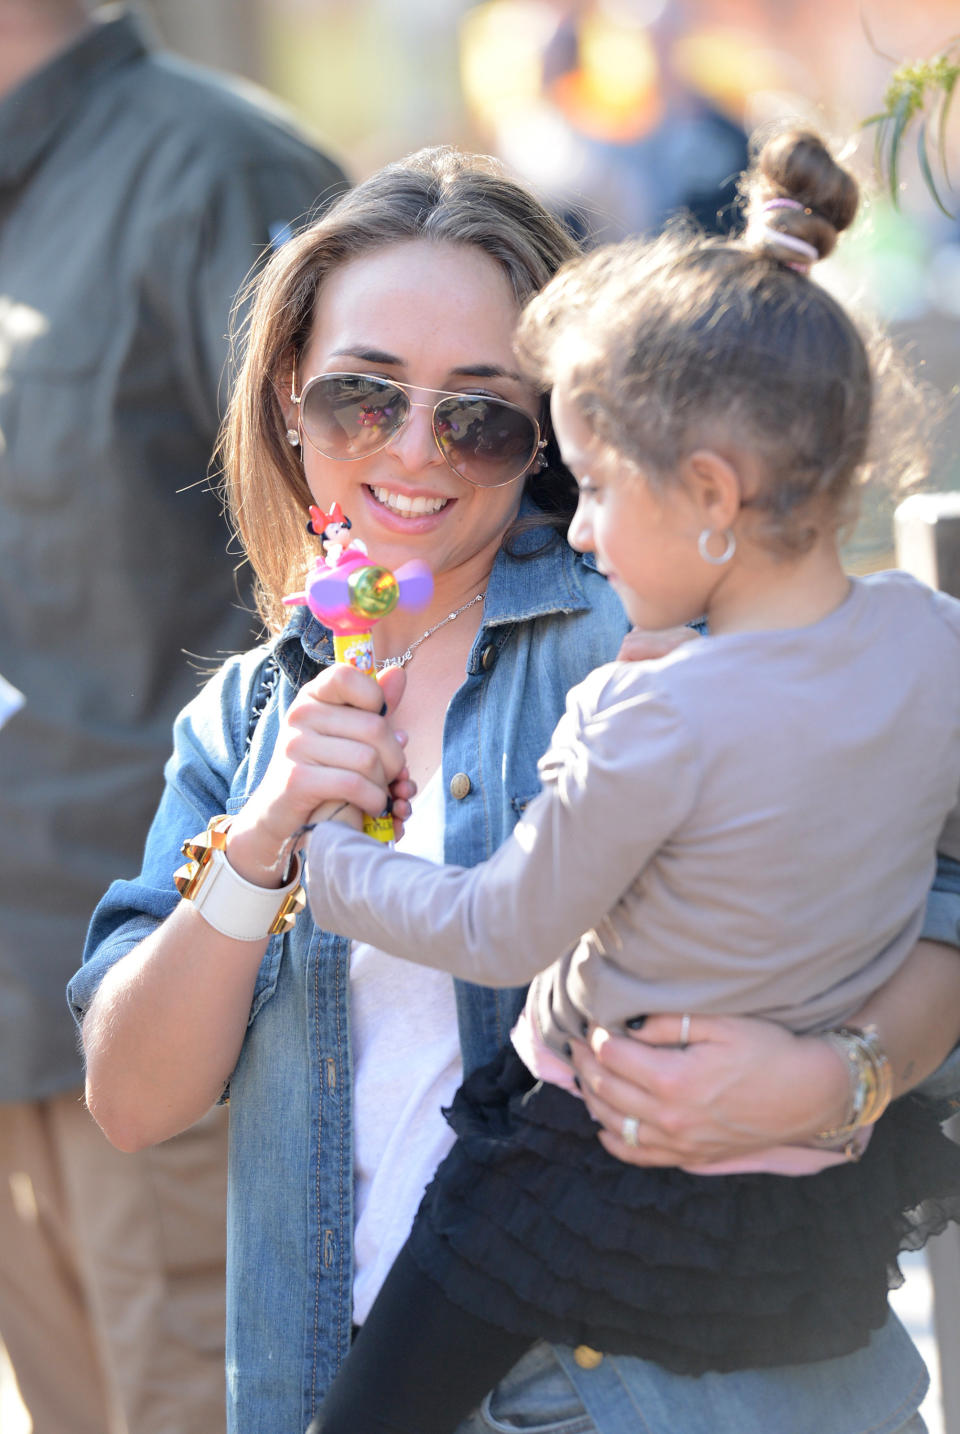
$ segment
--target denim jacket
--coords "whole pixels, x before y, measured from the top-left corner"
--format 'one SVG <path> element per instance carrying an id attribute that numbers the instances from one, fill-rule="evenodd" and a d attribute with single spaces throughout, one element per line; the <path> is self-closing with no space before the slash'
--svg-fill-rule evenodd
<path id="1" fill-rule="evenodd" d="M 274 1434 L 305 1429 L 350 1343 L 352 1293 L 352 1077 L 349 1026 L 349 942 L 318 930 L 304 915 L 291 935 L 272 938 L 261 965 L 244 1044 L 231 1082 L 227 1360 L 229 1426 L 233 1434 Z M 557 539 L 537 555 L 520 560 L 501 551 L 488 584 L 483 621 L 445 720 L 442 767 L 445 802 L 445 852 L 447 861 L 471 866 L 497 849 L 539 787 L 537 767 L 570 686 L 615 653 L 626 627 L 619 601 L 589 563 Z M 283 714 L 300 685 L 333 658 L 329 635 L 301 609 L 275 644 L 281 676 L 250 736 L 250 711 L 265 648 L 229 660 L 179 718 L 162 801 L 149 836 L 141 875 L 134 881 L 115 882 L 94 914 L 82 968 L 68 992 L 79 1019 L 107 969 L 149 933 L 179 900 L 171 880 L 182 842 L 218 812 L 237 812 L 264 775 Z M 642 1427 L 652 1434 L 698 1429 L 697 1407 L 705 1430 L 768 1431 L 771 1399 L 783 1393 L 803 1410 L 802 1428 L 829 1434 L 897 1430 L 924 1396 L 924 1366 L 893 1317 L 868 1350 L 821 1366 L 708 1377 L 710 1388 L 637 1360 L 606 1360 L 597 1370 L 582 1369 L 568 1350 L 555 1352 L 580 1414 L 548 1425 L 524 1415 L 516 1427 L 621 1434 Z M 524 998 L 522 990 L 488 990 L 457 981 L 456 998 L 465 1069 L 487 1060 L 505 1040 Z M 535 547 L 543 535 L 527 534 L 519 546 Z"/>

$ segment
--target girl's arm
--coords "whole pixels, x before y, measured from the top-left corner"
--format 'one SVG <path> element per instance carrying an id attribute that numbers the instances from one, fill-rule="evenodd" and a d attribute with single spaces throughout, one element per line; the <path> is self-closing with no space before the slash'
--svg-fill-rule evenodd
<path id="1" fill-rule="evenodd" d="M 444 866 L 386 849 L 333 822 L 314 830 L 307 847 L 307 891 L 315 917 L 322 927 L 482 985 L 511 987 L 523 984 L 563 955 L 612 911 L 651 855 L 682 822 L 693 803 L 699 774 L 693 740 L 684 730 L 670 702 L 638 668 L 601 668 L 569 694 L 567 710 L 540 765 L 544 789 L 528 807 L 511 835 L 488 860 L 472 868 Z M 640 790 L 645 800 L 628 805 L 631 794 Z"/>
<path id="2" fill-rule="evenodd" d="M 173 906 L 165 920 L 109 968 L 84 1013 L 82 1032 L 87 1068 L 87 1104 L 109 1139 L 123 1150 L 135 1150 L 169 1137 L 193 1122 L 217 1100 L 234 1067 L 248 1022 L 258 970 L 268 941 L 232 940 L 211 927 L 191 902 L 176 900 L 167 838 L 162 859 L 146 857 L 156 905 Z M 324 802 L 350 802 L 374 814 L 383 809 L 385 788 L 403 772 L 403 749 L 379 712 L 384 697 L 395 703 L 404 684 L 388 671 L 380 688 L 352 668 L 336 665 L 303 688 L 288 710 L 265 778 L 233 822 L 227 841 L 227 860 L 241 876 L 261 887 L 280 887 L 291 836 Z M 193 821 L 193 806 L 167 789 L 170 806 Z M 193 835 L 215 811 L 178 835 L 178 842 Z"/>
<path id="3" fill-rule="evenodd" d="M 690 1045 L 679 1050 L 680 1015 L 651 1016 L 634 1039 L 614 1036 L 597 1028 L 588 1043 L 574 1043 L 574 1063 L 590 1113 L 605 1127 L 599 1138 L 610 1152 L 628 1163 L 643 1165 L 693 1165 L 731 1158 L 775 1143 L 808 1143 L 818 1132 L 842 1125 L 849 1107 L 849 1079 L 842 1059 L 829 1044 L 815 1036 L 797 1036 L 770 1022 L 740 1018 L 694 1016 L 690 1025 Z M 960 954 L 954 946 L 923 939 L 897 973 L 852 1017 L 849 1025 L 875 1025 L 894 1070 L 894 1095 L 902 1094 L 934 1072 L 960 1039 Z M 621 1134 L 623 1119 L 629 1115 L 640 1120 L 637 1148 L 624 1144 Z"/>

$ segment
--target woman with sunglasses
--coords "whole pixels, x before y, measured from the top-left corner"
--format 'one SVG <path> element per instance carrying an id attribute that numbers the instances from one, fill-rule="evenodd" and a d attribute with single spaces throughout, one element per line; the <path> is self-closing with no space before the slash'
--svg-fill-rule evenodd
<path id="1" fill-rule="evenodd" d="M 268 642 L 228 661 L 178 719 L 164 794 L 138 879 L 115 883 L 98 909 L 70 996 L 84 1030 L 90 1109 L 120 1148 L 141 1148 L 188 1126 L 228 1088 L 231 1107 L 228 1308 L 228 1406 L 234 1434 L 292 1434 L 308 1425 L 408 1230 L 422 1191 L 452 1138 L 440 1114 L 462 1078 L 501 1046 L 523 1003 L 523 991 L 484 991 L 320 932 L 301 909 L 295 848 L 301 829 L 348 801 L 376 816 L 388 784 L 406 850 L 471 866 L 500 845 L 539 786 L 536 766 L 571 685 L 616 653 L 625 633 L 621 606 L 602 578 L 562 540 L 575 495 L 544 428 L 544 401 L 519 378 L 511 343 L 520 308 L 572 252 L 572 242 L 541 206 L 489 161 L 430 150 L 375 175 L 277 253 L 260 278 L 223 445 L 230 508 L 257 575 Z M 894 1319 L 863 1352 L 819 1365 L 691 1379 L 598 1352 L 537 1346 L 457 1432 L 520 1430 L 573 1434 L 769 1432 L 790 1408 L 795 1427 L 839 1434 L 855 1429 L 917 1430 L 923 1365 Z M 698 1043 L 682 1053 L 601 1038 L 579 1060 L 607 1141 L 626 1157 L 663 1163 L 715 1158 L 841 1124 L 849 1103 L 849 1076 L 828 1042 L 793 1037 L 763 1023 L 698 1020 Z M 305 610 L 284 607 L 319 548 L 305 521 L 311 503 L 328 516 L 336 503 L 375 561 L 393 569 L 416 556 L 433 570 L 434 596 L 426 610 L 393 609 L 373 630 L 379 682 L 332 661 L 331 635 Z M 911 1002 L 889 1000 L 870 1012 L 899 1068 L 914 1060 L 917 1080 L 945 1050 L 957 1002 L 951 954 L 928 942 L 910 964 Z M 659 1039 L 675 1042 L 677 1020 L 664 1016 Z M 192 864 L 175 886 L 183 843 Z"/>

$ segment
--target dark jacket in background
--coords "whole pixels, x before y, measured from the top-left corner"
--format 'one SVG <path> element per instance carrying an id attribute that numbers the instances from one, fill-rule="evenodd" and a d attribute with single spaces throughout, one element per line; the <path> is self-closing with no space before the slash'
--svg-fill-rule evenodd
<path id="1" fill-rule="evenodd" d="M 200 685 L 200 668 L 249 643 L 253 624 L 238 595 L 225 524 L 205 480 L 222 408 L 228 320 L 236 292 L 261 255 L 345 185 L 341 170 L 267 104 L 226 81 L 151 49 L 132 16 L 115 12 L 0 103 L 0 672 L 24 692 L 27 705 L 0 731 L 0 1101 L 36 1100 L 80 1083 L 81 1067 L 63 985 L 79 963 L 90 912 L 114 876 L 136 872 L 146 831 L 160 794 L 173 716 Z"/>

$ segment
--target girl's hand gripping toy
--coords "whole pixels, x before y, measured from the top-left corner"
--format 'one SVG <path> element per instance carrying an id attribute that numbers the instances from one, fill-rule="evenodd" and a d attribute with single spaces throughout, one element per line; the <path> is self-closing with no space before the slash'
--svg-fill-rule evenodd
<path id="1" fill-rule="evenodd" d="M 333 632 L 335 659 L 373 677 L 376 672 L 372 639 L 372 625 L 399 605 L 415 610 L 425 607 L 433 594 L 433 578 L 425 563 L 412 559 L 393 572 L 370 561 L 361 540 L 343 542 L 351 525 L 336 502 L 328 514 L 311 504 L 308 530 L 321 538 L 323 550 L 306 577 L 303 591 L 283 597 L 287 605 L 307 605 L 312 615 Z M 385 843 L 393 841 L 393 817 L 387 812 L 376 818 L 364 814 L 363 825 L 365 833 Z"/>

